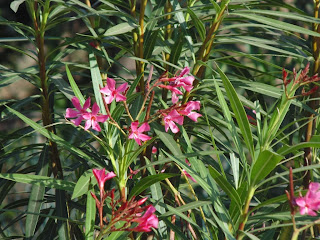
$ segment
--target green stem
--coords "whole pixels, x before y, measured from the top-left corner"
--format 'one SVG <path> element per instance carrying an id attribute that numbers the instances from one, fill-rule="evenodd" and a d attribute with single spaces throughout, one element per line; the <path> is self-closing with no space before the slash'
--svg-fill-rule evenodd
<path id="1" fill-rule="evenodd" d="M 254 194 L 255 190 L 255 188 L 254 187 L 250 187 L 248 192 L 248 196 L 245 203 L 243 210 L 242 219 L 242 221 L 239 226 L 237 235 L 237 239 L 240 240 L 244 237 L 243 236 L 242 233 L 240 236 L 240 231 L 243 231 L 246 223 L 248 219 L 248 215 L 250 203 Z"/>
<path id="2" fill-rule="evenodd" d="M 201 63 L 207 61 L 209 57 L 213 44 L 217 31 L 222 23 L 223 17 L 228 5 L 228 3 L 224 3 L 220 11 L 215 17 L 209 30 L 204 41 L 203 42 L 197 54 L 197 61 L 193 69 L 192 74 L 198 78 L 199 79 L 201 79 L 203 75 L 205 68 L 205 66 Z M 183 103 L 185 103 L 189 100 L 190 92 L 186 92 L 184 95 L 183 99 Z M 197 87 L 196 86 L 200 83 L 199 82 L 196 78 L 194 82 L 193 81 L 193 86 Z"/>

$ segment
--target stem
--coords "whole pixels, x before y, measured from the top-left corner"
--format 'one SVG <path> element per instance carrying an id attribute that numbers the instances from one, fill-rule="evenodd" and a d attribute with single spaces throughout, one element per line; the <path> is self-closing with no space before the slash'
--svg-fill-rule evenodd
<path id="1" fill-rule="evenodd" d="M 55 128 L 53 122 L 53 113 L 51 112 L 50 97 L 48 83 L 48 77 L 46 69 L 46 62 L 45 43 L 44 39 L 47 22 L 50 11 L 50 0 L 47 0 L 44 5 L 40 5 L 37 0 L 33 1 L 25 1 L 30 11 L 30 16 L 33 22 L 35 33 L 35 38 L 36 42 L 38 59 L 39 75 L 42 94 L 42 100 L 41 105 L 43 126 L 47 128 L 50 133 L 55 133 Z M 63 179 L 63 171 L 58 151 L 57 144 L 49 139 L 47 140 L 49 141 L 50 153 L 51 153 L 49 157 L 54 178 L 59 179 Z M 66 194 L 64 190 L 56 190 L 56 209 L 59 213 L 59 215 L 68 219 L 69 213 L 68 203 L 66 198 Z M 68 235 L 70 238 L 70 230 L 69 221 L 66 222 L 58 221 L 58 225 L 66 229 Z M 57 199 L 60 195 L 61 201 Z M 42 15 L 40 18 L 40 13 Z"/>
<path id="2" fill-rule="evenodd" d="M 312 47 L 314 62 L 313 74 L 320 73 L 320 58 L 319 60 L 320 54 L 320 38 L 318 37 L 313 36 L 312 39 Z M 306 121 L 309 121 L 307 127 L 305 134 L 305 142 L 309 142 L 311 138 L 314 133 L 315 123 L 316 120 L 314 114 L 308 113 L 308 120 Z M 313 148 L 309 147 L 304 149 L 304 160 L 305 158 L 304 166 L 307 166 L 312 164 L 312 149 Z M 303 184 L 305 188 L 307 188 L 311 179 L 311 176 L 310 171 L 306 171 L 303 180 Z M 319 18 L 319 14 L 320 2 L 319 0 L 314 0 L 314 17 L 318 19 Z M 308 103 L 309 107 L 315 111 L 317 110 L 317 105 L 318 107 L 319 101 L 317 100 L 313 100 Z M 314 23 L 313 26 L 313 31 L 320 33 L 320 28 L 318 23 Z M 310 98 L 316 98 L 320 95 L 318 91 L 311 94 Z"/>
<path id="3" fill-rule="evenodd" d="M 98 57 L 95 53 L 95 55 L 99 69 L 101 70 L 102 68 L 102 59 L 99 55 Z M 89 19 L 91 27 L 94 28 L 95 26 L 94 20 L 94 16 L 90 16 Z M 96 47 L 96 49 L 101 50 L 100 44 L 99 41 L 95 40 L 94 43 Z M 91 8 L 91 5 L 90 0 L 85 0 L 86 5 L 90 8 Z M 106 79 L 104 78 L 106 77 L 104 73 L 101 73 L 101 74 L 102 79 Z"/>
<path id="4" fill-rule="evenodd" d="M 131 121 L 133 122 L 134 120 L 130 112 L 126 101 L 123 102 L 123 103 L 126 111 Z"/>
<path id="5" fill-rule="evenodd" d="M 41 23 L 38 17 L 38 2 L 34 0 L 34 3 L 29 3 L 28 7 L 29 7 L 31 18 L 32 18 L 35 31 L 35 36 L 38 54 L 38 58 L 39 76 L 41 85 L 42 97 L 41 107 L 42 111 L 42 118 L 43 124 L 50 132 L 54 133 L 55 129 L 53 125 L 51 109 L 49 98 L 48 81 L 48 77 L 46 71 L 46 59 L 44 38 L 45 30 L 47 19 L 49 12 L 49 7 L 50 1 L 47 1 L 44 7 L 42 15 L 42 21 Z M 49 144 L 51 153 L 51 165 L 54 177 L 59 179 L 63 179 L 63 173 L 60 160 L 57 146 L 55 142 L 49 140 Z"/>
<path id="6" fill-rule="evenodd" d="M 141 3 L 140 7 L 139 26 L 140 26 L 139 33 L 139 38 L 138 53 L 138 57 L 142 59 L 144 58 L 143 46 L 144 42 L 144 21 L 145 9 L 147 4 L 147 0 L 142 0 Z M 140 90 L 144 95 L 145 90 L 144 83 L 144 62 L 140 61 L 138 63 L 139 68 L 137 70 L 137 74 L 139 77 L 141 73 L 140 84 Z"/>
<path id="7" fill-rule="evenodd" d="M 244 207 L 242 217 L 242 221 L 239 226 L 237 236 L 236 238 L 240 240 L 241 239 L 243 238 L 243 235 L 240 235 L 239 232 L 244 230 L 245 225 L 248 219 L 248 214 L 250 203 L 255 191 L 255 188 L 251 187 L 250 187 L 248 192 L 248 196 Z"/>
<path id="8" fill-rule="evenodd" d="M 194 82 L 193 81 L 193 86 L 195 87 L 199 84 L 199 80 L 196 80 L 202 78 L 205 68 L 205 66 L 200 62 L 205 62 L 209 59 L 209 55 L 211 51 L 215 37 L 223 19 L 223 16 L 227 8 L 228 4 L 224 4 L 220 11 L 216 16 L 207 34 L 205 39 L 202 44 L 198 52 L 197 61 L 197 62 L 194 67 L 192 73 L 196 78 Z M 185 103 L 189 100 L 190 92 L 186 92 L 184 95 L 183 99 L 183 103 Z"/>

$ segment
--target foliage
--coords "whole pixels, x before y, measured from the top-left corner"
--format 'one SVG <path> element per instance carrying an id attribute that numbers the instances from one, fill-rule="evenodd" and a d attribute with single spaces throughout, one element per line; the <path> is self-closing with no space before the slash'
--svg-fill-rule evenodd
<path id="1" fill-rule="evenodd" d="M 320 146 L 318 112 L 318 84 L 320 37 L 319 0 L 309 1 L 301 6 L 299 1 L 211 0 L 129 0 L 66 1 L 56 0 L 14 0 L 10 5 L 12 13 L 26 9 L 29 22 L 7 19 L 3 11 L 0 24 L 10 35 L 0 37 L 1 49 L 16 60 L 1 60 L 0 92 L 6 92 L 9 87 L 18 86 L 23 81 L 32 85 L 33 92 L 22 98 L 1 98 L 0 172 L 0 235 L 2 239 L 103 239 L 237 239 L 297 239 L 299 233 L 302 239 L 318 236 L 317 217 L 299 215 L 292 201 L 296 198 L 301 206 L 307 201 L 302 196 L 295 198 L 311 182 L 319 182 L 318 150 Z M 92 172 L 104 169 L 115 174 L 113 181 L 107 181 L 102 188 Z M 110 220 L 121 213 L 120 209 L 135 210 L 121 219 L 126 223 Z M 141 225 L 141 219 L 154 221 L 144 229 Z M 313 214 L 319 209 L 317 204 L 309 211 Z M 290 189 L 289 204 L 285 191 Z M 150 226 L 155 226 L 159 218 L 159 225 L 151 231 Z M 19 58 L 28 63 L 26 67 L 20 62 Z M 293 168 L 289 181 L 289 167 Z M 147 201 L 148 207 L 139 207 Z"/>

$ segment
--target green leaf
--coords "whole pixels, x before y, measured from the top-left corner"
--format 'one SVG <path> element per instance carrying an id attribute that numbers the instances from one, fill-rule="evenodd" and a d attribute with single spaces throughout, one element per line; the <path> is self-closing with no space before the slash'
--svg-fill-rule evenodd
<path id="1" fill-rule="evenodd" d="M 309 140 L 311 141 L 305 142 L 301 142 L 295 145 L 291 146 L 285 146 L 281 148 L 276 152 L 281 155 L 286 155 L 294 152 L 301 149 L 311 147 L 316 148 L 320 148 L 320 135 L 315 135 Z"/>
<path id="2" fill-rule="evenodd" d="M 202 41 L 204 41 L 206 37 L 206 31 L 204 25 L 195 13 L 189 8 L 188 7 L 187 11 L 190 15 L 192 20 L 192 22 L 197 30 L 198 33 Z"/>
<path id="3" fill-rule="evenodd" d="M 153 51 L 155 47 L 156 41 L 159 37 L 158 35 L 160 30 L 155 30 L 157 31 L 153 31 L 148 39 L 146 39 L 146 41 L 144 45 L 144 57 L 145 59 L 149 59 L 152 55 Z"/>
<path id="4" fill-rule="evenodd" d="M 88 183 L 87 190 L 88 188 L 87 195 L 86 211 L 85 230 L 85 239 L 88 240 L 92 240 L 94 235 L 94 230 L 96 214 L 96 204 L 95 200 L 91 195 L 90 191 L 94 192 L 94 188 L 91 184 L 89 185 Z"/>
<path id="5" fill-rule="evenodd" d="M 263 180 L 277 165 L 283 158 L 284 157 L 274 152 L 268 151 L 270 150 L 266 150 L 262 152 L 261 151 L 257 159 L 252 167 L 250 177 L 252 186 L 256 185 L 259 181 Z"/>
<path id="6" fill-rule="evenodd" d="M 190 203 L 189 203 L 176 208 L 174 209 L 177 211 L 182 212 L 180 213 L 185 212 L 189 210 L 194 209 L 211 204 L 211 201 L 195 201 Z M 169 210 L 170 211 L 168 211 L 163 214 L 159 216 L 161 217 L 166 217 L 174 214 L 175 213 Z"/>
<path id="7" fill-rule="evenodd" d="M 243 145 L 241 142 L 237 132 L 236 127 L 232 118 L 231 113 L 228 107 L 227 103 L 217 82 L 218 81 L 214 81 L 217 94 L 225 119 L 228 128 L 231 134 L 231 136 L 236 147 L 239 153 L 241 159 L 244 165 L 246 162 L 246 157 L 244 152 Z"/>
<path id="8" fill-rule="evenodd" d="M 63 93 L 71 102 L 71 100 L 75 95 L 71 88 L 64 79 L 58 76 L 55 76 L 51 77 L 52 82 L 54 83 L 61 93 Z"/>
<path id="9" fill-rule="evenodd" d="M 177 174 L 163 173 L 160 174 L 148 176 L 139 181 L 133 188 L 130 193 L 129 199 L 133 197 L 138 195 L 150 186 L 167 178 L 171 178 L 172 177 L 177 176 Z"/>
<path id="10" fill-rule="evenodd" d="M 93 88 L 95 96 L 96 101 L 99 107 L 100 107 L 100 111 L 105 115 L 107 114 L 106 111 L 102 97 L 99 89 L 103 87 L 103 84 L 100 71 L 99 68 L 95 55 L 91 52 L 89 55 L 90 67 L 91 76 L 92 80 Z M 105 125 L 107 126 L 107 124 L 105 121 Z"/>
<path id="11" fill-rule="evenodd" d="M 160 203 L 164 203 L 164 198 L 161 187 L 160 182 L 156 182 L 150 186 L 150 190 L 151 194 L 153 200 Z M 145 157 L 146 162 L 148 167 L 147 168 L 152 176 L 158 175 L 157 174 L 155 169 L 153 166 L 149 166 L 150 162 L 148 158 Z M 161 236 L 163 236 L 164 235 L 166 231 L 166 227 L 163 221 L 161 221 L 160 220 L 158 229 Z M 164 214 L 165 212 L 165 208 L 161 207 L 158 203 L 155 207 L 157 211 L 161 214 Z"/>
<path id="12" fill-rule="evenodd" d="M 65 65 L 66 69 L 67 76 L 70 83 L 70 85 L 75 95 L 79 100 L 81 105 L 83 106 L 83 105 L 85 101 L 85 100 L 82 94 L 75 81 L 74 80 L 74 79 L 69 69 L 68 65 Z"/>
<path id="13" fill-rule="evenodd" d="M 180 147 L 178 145 L 174 139 L 170 134 L 163 131 L 157 130 L 159 129 L 154 129 L 156 133 L 159 137 L 161 140 L 166 146 L 174 156 L 181 156 L 182 154 Z"/>
<path id="14" fill-rule="evenodd" d="M 238 97 L 236 92 L 228 78 L 226 76 L 219 67 L 220 66 L 216 65 L 218 71 L 220 75 L 226 91 L 228 97 L 232 108 L 243 137 L 252 159 L 256 159 L 254 157 L 254 150 L 253 139 L 251 130 L 247 116 L 243 106 Z"/>
<path id="15" fill-rule="evenodd" d="M 0 178 L 1 178 L 21 183 L 32 184 L 39 186 L 44 186 L 50 188 L 61 189 L 59 190 L 73 191 L 75 184 L 72 182 L 64 180 L 56 179 L 44 176 L 34 175 L 25 174 L 11 173 L 0 173 Z"/>
<path id="16" fill-rule="evenodd" d="M 8 110 L 12 113 L 16 115 L 22 120 L 44 136 L 56 143 L 63 148 L 68 150 L 76 155 L 85 159 L 90 162 L 93 162 L 96 166 L 101 167 L 103 167 L 102 163 L 98 162 L 81 150 L 73 146 L 73 145 L 49 131 L 45 128 L 28 118 L 22 114 L 7 106 L 6 106 Z"/>
<path id="17" fill-rule="evenodd" d="M 309 35 L 313 36 L 320 37 L 320 34 L 316 32 L 303 27 L 298 26 L 293 24 L 285 23 L 287 22 L 277 20 L 270 18 L 265 17 L 260 15 L 252 14 L 251 14 L 247 12 L 245 13 L 233 12 L 232 14 L 246 18 L 262 23 L 268 25 L 275 27 L 279 29 L 286 30 L 291 32 L 295 32 Z"/>
<path id="18" fill-rule="evenodd" d="M 110 28 L 104 33 L 104 36 L 113 36 L 118 35 L 129 32 L 136 28 L 138 25 L 132 23 L 126 22 L 124 22 Z"/>
<path id="19" fill-rule="evenodd" d="M 68 214 L 66 200 L 66 194 L 64 190 L 56 189 L 55 195 L 56 203 L 56 209 L 57 215 L 63 218 L 68 218 Z M 64 221 L 58 220 L 57 224 L 59 240 L 68 240 L 69 238 L 69 231 L 68 222 Z"/>
<path id="20" fill-rule="evenodd" d="M 91 182 L 95 180 L 95 178 L 94 177 L 91 181 L 91 177 L 93 176 L 92 170 L 90 169 L 86 171 L 81 175 L 81 176 L 77 182 L 73 191 L 73 193 L 71 199 L 73 199 L 81 196 L 87 193 L 88 191 L 90 181 Z"/>
<path id="21" fill-rule="evenodd" d="M 230 199 L 234 201 L 238 208 L 238 211 L 241 211 L 242 206 L 240 197 L 239 196 L 237 192 L 233 187 L 228 181 L 228 180 L 223 177 L 216 169 L 211 166 L 209 166 L 209 172 L 212 177 L 226 194 L 230 197 Z"/>
<path id="22" fill-rule="evenodd" d="M 177 64 L 180 57 L 183 45 L 183 35 L 181 32 L 177 38 L 179 39 L 176 39 L 174 44 L 171 48 L 170 57 L 169 62 L 175 65 Z M 170 72 L 175 72 L 174 68 L 172 67 L 170 67 Z"/>
<path id="23" fill-rule="evenodd" d="M 42 203 L 44 198 L 45 189 L 44 185 L 39 186 L 37 185 L 33 185 L 32 188 L 30 195 L 27 212 L 31 212 L 36 214 L 27 214 L 26 221 L 26 231 L 25 236 L 26 238 L 30 238 L 34 235 L 35 231 L 38 221 L 39 215 L 41 208 Z M 48 172 L 48 145 L 45 145 L 41 153 L 38 164 L 38 168 L 37 175 L 43 176 L 47 176 Z"/>

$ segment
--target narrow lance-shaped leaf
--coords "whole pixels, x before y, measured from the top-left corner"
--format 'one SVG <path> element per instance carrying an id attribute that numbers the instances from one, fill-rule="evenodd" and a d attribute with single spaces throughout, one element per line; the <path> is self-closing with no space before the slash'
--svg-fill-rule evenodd
<path id="1" fill-rule="evenodd" d="M 69 69 L 68 65 L 64 66 L 66 67 L 67 76 L 70 83 L 70 85 L 75 95 L 79 100 L 82 106 L 84 104 L 85 100 L 82 94 L 73 77 Z"/>
<path id="2" fill-rule="evenodd" d="M 268 151 L 270 150 L 265 150 L 259 154 L 257 159 L 252 167 L 250 179 L 251 179 L 251 186 L 253 186 L 266 177 L 277 165 L 283 158 L 284 157 L 274 152 Z"/>
<path id="3" fill-rule="evenodd" d="M 88 240 L 92 240 L 94 235 L 94 230 L 96 214 L 96 203 L 94 198 L 92 197 L 90 192 L 93 192 L 94 194 L 94 187 L 89 183 L 87 194 L 86 212 L 85 231 L 85 239 Z"/>
<path id="4" fill-rule="evenodd" d="M 131 197 L 136 196 L 142 192 L 146 189 L 153 184 L 168 178 L 172 177 L 177 176 L 177 174 L 163 173 L 161 174 L 160 174 L 148 176 L 139 181 L 133 188 L 130 193 L 130 194 L 129 198 L 133 198 Z"/>
<path id="5" fill-rule="evenodd" d="M 30 238 L 34 235 L 35 231 L 38 221 L 39 215 L 41 208 L 42 203 L 44 198 L 45 189 L 45 185 L 33 185 L 32 188 L 28 205 L 28 209 L 27 212 L 31 212 L 36 214 L 28 214 L 26 218 L 26 231 L 25 236 L 26 238 Z M 48 160 L 47 162 L 48 156 L 48 145 L 45 145 L 41 153 L 38 164 L 38 168 L 37 175 L 43 176 L 47 176 L 48 172 Z"/>
<path id="6" fill-rule="evenodd" d="M 230 81 L 229 80 L 219 67 L 220 66 L 216 65 L 222 81 L 223 83 L 228 97 L 233 111 L 245 142 L 248 149 L 250 153 L 252 159 L 254 160 L 254 150 L 253 139 L 251 130 L 248 119 L 243 106 L 237 95 L 237 94 Z"/>
<path id="7" fill-rule="evenodd" d="M 85 159 L 90 162 L 92 162 L 99 167 L 103 167 L 103 166 L 100 162 L 94 161 L 92 157 L 88 156 L 86 153 L 79 149 L 75 147 L 71 144 L 53 133 L 48 131 L 47 129 L 28 118 L 22 114 L 7 106 L 7 109 L 11 112 L 16 115 L 22 120 L 29 125 L 34 129 L 44 136 L 53 141 L 63 148 L 68 150 L 76 155 Z"/>
<path id="8" fill-rule="evenodd" d="M 56 179 L 44 176 L 34 175 L 25 174 L 11 173 L 0 173 L 0 178 L 1 178 L 21 183 L 34 184 L 39 186 L 43 186 L 51 188 L 59 189 L 69 191 L 73 191 L 75 184 L 72 182 L 64 180 Z"/>

